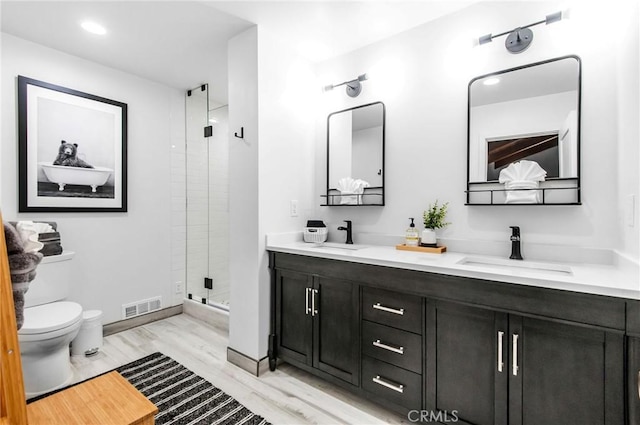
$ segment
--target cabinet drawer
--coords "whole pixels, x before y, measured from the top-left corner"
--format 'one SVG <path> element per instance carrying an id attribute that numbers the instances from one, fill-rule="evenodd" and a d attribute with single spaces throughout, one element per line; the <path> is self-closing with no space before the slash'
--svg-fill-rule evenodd
<path id="1" fill-rule="evenodd" d="M 406 370 L 366 356 L 362 356 L 362 388 L 367 391 L 406 408 L 420 410 L 422 406 L 422 375 L 417 374 Z"/>
<path id="2" fill-rule="evenodd" d="M 416 334 L 404 331 L 367 321 L 362 321 L 362 353 L 369 356 L 418 373 L 422 373 L 422 337 Z"/>
<path id="3" fill-rule="evenodd" d="M 374 322 L 386 325 L 416 333 L 422 334 L 422 299 L 417 296 L 371 288 L 363 288 L 363 297 L 362 314 L 364 319 Z"/>

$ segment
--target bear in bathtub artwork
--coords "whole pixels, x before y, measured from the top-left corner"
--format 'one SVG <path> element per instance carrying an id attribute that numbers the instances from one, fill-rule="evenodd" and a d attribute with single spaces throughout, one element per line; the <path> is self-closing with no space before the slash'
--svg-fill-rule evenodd
<path id="1" fill-rule="evenodd" d="M 87 163 L 81 159 L 77 157 L 78 146 L 77 142 L 72 144 L 62 140 L 60 145 L 58 149 L 58 154 L 56 158 L 53 163 L 53 165 L 69 166 L 73 167 L 88 168 L 94 168 L 93 166 Z"/>
<path id="2" fill-rule="evenodd" d="M 114 170 L 110 168 L 92 165 L 78 157 L 78 144 L 61 140 L 55 160 L 51 162 L 38 162 L 46 180 L 38 180 L 38 196 L 57 197 L 69 197 L 114 198 L 114 186 L 107 183 Z"/>

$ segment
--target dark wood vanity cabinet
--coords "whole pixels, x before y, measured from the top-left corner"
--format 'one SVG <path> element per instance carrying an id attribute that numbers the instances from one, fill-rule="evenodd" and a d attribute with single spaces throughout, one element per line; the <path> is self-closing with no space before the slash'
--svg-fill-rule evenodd
<path id="1" fill-rule="evenodd" d="M 627 326 L 628 330 L 627 349 L 628 366 L 627 369 L 627 384 L 626 388 L 628 411 L 628 425 L 635 425 L 640 424 L 640 301 L 628 302 L 627 309 Z"/>
<path id="2" fill-rule="evenodd" d="M 636 320 L 628 315 L 640 310 L 640 303 L 622 299 L 370 265 L 290 254 L 272 253 L 270 258 L 275 280 L 275 353 L 277 357 L 339 384 L 348 383 L 353 391 L 403 413 L 419 411 L 469 425 L 537 425 L 541 424 L 586 425 L 639 425 L 640 419 L 640 313 L 637 319 L 637 333 L 629 336 L 627 327 Z"/>
<path id="3" fill-rule="evenodd" d="M 304 368 L 312 368 L 354 385 L 358 384 L 359 374 L 358 315 L 358 286 L 350 282 L 287 270 L 277 270 L 276 275 L 276 315 L 277 355 L 284 360 Z"/>
<path id="4" fill-rule="evenodd" d="M 459 423 L 476 425 L 503 424 L 507 423 L 507 413 L 508 393 L 506 340 L 508 336 L 508 323 L 506 314 L 488 310 L 447 302 L 427 300 L 427 333 L 426 344 L 427 364 L 426 405 L 427 409 L 453 413 L 459 418 Z M 498 348 L 502 344 L 501 355 Z"/>
<path id="5" fill-rule="evenodd" d="M 460 423 L 473 425 L 562 423 L 566 425 L 609 424 L 623 423 L 624 404 L 622 400 L 624 347 L 623 334 L 569 324 L 438 301 L 429 301 L 427 311 L 427 409 L 449 412 L 455 411 Z"/>
<path id="6" fill-rule="evenodd" d="M 627 349 L 628 349 L 628 358 L 629 366 L 627 372 L 628 381 L 627 382 L 627 390 L 629 425 L 634 424 L 640 424 L 640 337 L 629 338 Z"/>

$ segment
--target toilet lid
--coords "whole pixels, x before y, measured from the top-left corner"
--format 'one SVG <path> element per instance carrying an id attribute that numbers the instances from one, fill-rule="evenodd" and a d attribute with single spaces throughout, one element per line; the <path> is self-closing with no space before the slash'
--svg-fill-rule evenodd
<path id="1" fill-rule="evenodd" d="M 19 331 L 20 334 L 38 334 L 62 329 L 73 324 L 82 319 L 82 307 L 78 304 L 74 302 L 62 301 L 26 308 L 24 311 L 24 322 L 22 327 Z"/>

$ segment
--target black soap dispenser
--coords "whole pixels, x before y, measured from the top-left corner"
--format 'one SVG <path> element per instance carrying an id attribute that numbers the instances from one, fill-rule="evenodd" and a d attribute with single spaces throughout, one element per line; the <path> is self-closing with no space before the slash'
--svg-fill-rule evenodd
<path id="1" fill-rule="evenodd" d="M 511 254 L 509 258 L 517 260 L 523 260 L 521 252 L 521 247 L 520 228 L 517 226 L 509 226 L 512 230 L 512 234 L 510 238 L 512 245 L 512 250 Z"/>

